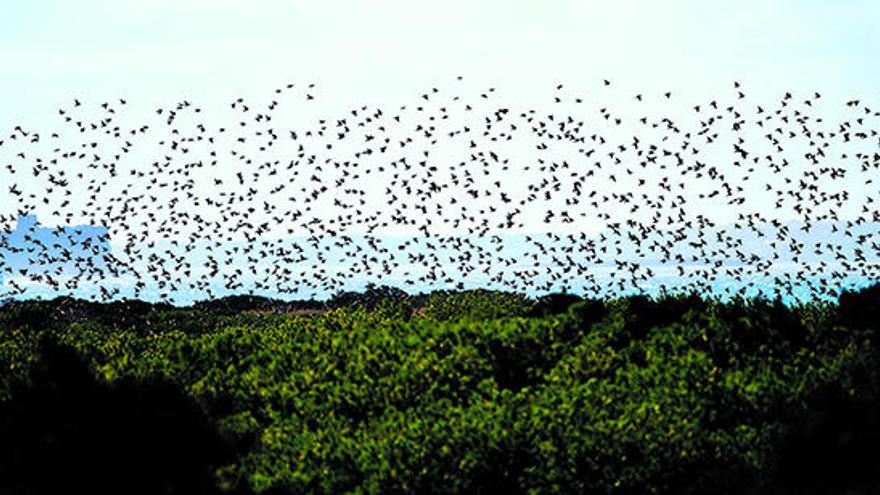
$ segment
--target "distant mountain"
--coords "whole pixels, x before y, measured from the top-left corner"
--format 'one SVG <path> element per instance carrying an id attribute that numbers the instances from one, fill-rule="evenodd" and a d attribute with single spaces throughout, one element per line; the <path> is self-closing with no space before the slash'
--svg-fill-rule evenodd
<path id="1" fill-rule="evenodd" d="M 80 225 L 56 227 L 48 227 L 40 226 L 35 215 L 19 217 L 16 227 L 10 231 L 0 231 L 0 284 L 7 280 L 12 287 L 31 287 L 34 281 L 44 280 L 49 273 L 54 281 L 74 279 L 83 275 L 101 273 L 108 268 L 107 257 L 112 254 L 107 228 L 100 226 Z"/>
<path id="2" fill-rule="evenodd" d="M 463 288 L 516 289 L 536 296 L 547 292 L 575 290 L 586 276 L 611 290 L 614 280 L 630 273 L 629 268 L 652 269 L 640 291 L 656 292 L 661 284 L 671 289 L 698 281 L 733 290 L 745 285 L 770 288 L 794 270 L 804 270 L 811 283 L 852 286 L 876 280 L 871 273 L 880 263 L 880 247 L 876 243 L 880 224 L 820 221 L 808 224 L 800 221 L 774 222 L 741 220 L 738 224 L 702 225 L 695 221 L 643 231 L 625 223 L 612 223 L 594 236 L 545 233 L 501 232 L 493 236 L 473 235 L 447 236 L 462 240 L 457 245 L 473 247 L 510 261 L 510 266 L 496 265 L 510 281 L 514 270 L 523 271 L 530 266 L 518 266 L 527 251 L 559 273 L 565 257 L 577 268 L 561 278 L 552 278 L 550 272 L 536 271 L 529 288 L 493 283 L 489 275 L 479 270 L 462 280 L 407 285 L 401 273 L 386 274 L 380 279 L 349 279 L 338 291 L 358 290 L 363 284 L 376 283 L 405 287 L 408 292 L 450 288 L 463 281 Z M 162 300 L 162 278 L 116 277 L 115 255 L 109 242 L 107 227 L 82 225 L 52 228 L 41 226 L 35 216 L 21 216 L 13 230 L 0 232 L 0 297 L 49 298 L 65 295 L 98 299 L 127 299 Z M 175 305 L 196 303 L 199 299 L 213 299 L 203 304 L 212 311 L 285 310 L 267 298 L 288 299 L 293 294 L 314 298 L 332 298 L 334 289 L 306 291 L 307 273 L 290 272 L 285 276 L 275 273 L 279 261 L 271 256 L 260 258 L 255 267 L 241 256 L 221 265 L 211 277 L 204 265 L 208 252 L 246 253 L 246 241 L 221 242 L 217 247 L 207 240 L 175 245 L 159 240 L 134 246 L 137 257 L 133 268 L 143 276 L 150 265 L 178 273 L 164 262 L 186 258 L 193 266 L 188 280 L 206 282 L 199 290 L 176 289 L 170 296 Z M 410 242 L 413 237 L 350 235 L 346 240 L 359 249 L 368 250 L 374 245 L 412 261 L 406 269 L 421 275 L 428 269 L 411 260 L 451 260 L 462 255 L 449 245 Z M 326 238 L 313 246 L 308 238 L 289 238 L 297 250 L 301 266 L 312 266 L 317 257 L 324 265 L 342 271 L 355 260 L 343 248 L 325 252 L 334 240 Z M 826 276 L 833 271 L 838 278 L 828 282 L 816 279 L 820 262 Z M 860 257 L 866 263 L 863 274 L 856 273 L 853 260 Z M 236 284 L 228 285 L 226 278 L 237 269 Z M 712 269 L 713 277 L 699 270 Z"/>

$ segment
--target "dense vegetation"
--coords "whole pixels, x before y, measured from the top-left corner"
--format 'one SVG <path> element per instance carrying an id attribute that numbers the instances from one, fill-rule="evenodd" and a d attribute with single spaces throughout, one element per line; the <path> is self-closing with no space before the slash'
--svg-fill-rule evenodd
<path id="1" fill-rule="evenodd" d="M 480 291 L 409 296 L 393 289 L 371 287 L 364 293 L 342 293 L 327 303 L 283 303 L 257 298 L 234 298 L 182 308 L 127 302 L 99 305 L 66 299 L 9 303 L 0 309 L 0 492 L 14 494 L 55 492 L 134 493 L 874 493 L 880 486 L 880 469 L 875 452 L 880 436 L 880 412 L 877 408 L 880 286 L 842 295 L 839 304 L 819 303 L 788 308 L 778 301 L 740 300 L 724 303 L 689 295 L 595 301 L 560 294 L 535 300 L 514 294 Z"/>

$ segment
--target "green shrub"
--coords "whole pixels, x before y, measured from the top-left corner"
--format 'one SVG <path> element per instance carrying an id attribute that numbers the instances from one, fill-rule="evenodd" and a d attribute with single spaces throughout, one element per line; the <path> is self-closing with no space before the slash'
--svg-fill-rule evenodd
<path id="1" fill-rule="evenodd" d="M 688 295 L 653 299 L 633 297 L 607 301 L 550 301 L 543 309 L 522 295 L 485 291 L 435 293 L 419 299 L 376 298 L 371 304 L 351 303 L 314 315 L 249 312 L 207 316 L 203 308 L 153 311 L 142 327 L 123 329 L 100 320 L 40 325 L 41 309 L 0 309 L 0 401 L 10 401 L 14 385 L 29 382 L 40 338 L 51 335 L 78 353 L 96 378 L 104 383 L 172 383 L 204 411 L 237 454 L 231 461 L 214 467 L 216 485 L 226 491 L 245 493 L 641 493 L 736 493 L 777 486 L 797 449 L 785 448 L 821 421 L 823 433 L 847 416 L 817 413 L 814 408 L 833 400 L 837 411 L 849 411 L 846 400 L 872 401 L 878 396 L 875 335 L 870 328 L 844 326 L 835 306 L 818 303 L 791 308 L 763 300 L 719 302 Z"/>

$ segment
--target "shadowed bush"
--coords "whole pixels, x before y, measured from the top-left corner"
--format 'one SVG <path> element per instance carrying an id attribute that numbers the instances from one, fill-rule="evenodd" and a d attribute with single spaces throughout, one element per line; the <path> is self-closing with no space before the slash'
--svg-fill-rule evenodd
<path id="1" fill-rule="evenodd" d="M 842 325 L 855 328 L 870 329 L 880 333 L 880 284 L 876 284 L 856 291 L 843 291 L 838 300 L 838 310 L 839 320 Z"/>
<path id="2" fill-rule="evenodd" d="M 563 293 L 555 293 L 542 296 L 537 299 L 532 307 L 526 314 L 527 317 L 545 317 L 564 313 L 574 304 L 583 300 L 582 298 L 576 295 Z"/>
<path id="3" fill-rule="evenodd" d="M 226 460 L 231 452 L 198 407 L 170 383 L 158 381 L 141 384 L 123 380 L 111 386 L 98 383 L 74 350 L 49 340 L 43 343 L 29 384 L 13 387 L 11 400 L 0 402 L 0 493 L 11 494 L 90 493 L 194 494 L 215 492 L 211 467 Z"/>
<path id="4" fill-rule="evenodd" d="M 863 398 L 851 397 L 838 387 L 832 387 L 822 392 L 813 402 L 809 412 L 787 435 L 778 451 L 773 481 L 762 493 L 777 495 L 818 495 L 833 494 L 864 495 L 880 493 L 880 403 L 876 396 Z"/>

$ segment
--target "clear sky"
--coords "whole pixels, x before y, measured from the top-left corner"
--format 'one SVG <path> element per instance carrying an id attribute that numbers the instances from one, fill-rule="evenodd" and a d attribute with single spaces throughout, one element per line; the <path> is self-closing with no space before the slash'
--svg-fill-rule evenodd
<path id="1" fill-rule="evenodd" d="M 588 84 L 606 76 L 632 88 L 671 87 L 696 99 L 703 91 L 718 91 L 737 78 L 756 88 L 778 89 L 819 86 L 831 94 L 873 94 L 880 85 L 880 69 L 875 62 L 880 49 L 880 5 L 870 0 L 740 0 L 718 1 L 680 0 L 657 1 L 643 0 L 593 1 L 454 0 L 439 2 L 403 0 L 347 1 L 247 0 L 35 0 L 0 2 L 0 59 L 3 63 L 0 97 L 3 120 L 31 119 L 76 95 L 128 95 L 155 101 L 193 97 L 229 96 L 272 89 L 282 81 L 318 81 L 333 100 L 398 99 L 458 74 L 506 89 L 545 90 L 550 83 Z"/>
<path id="2" fill-rule="evenodd" d="M 880 4 L 871 1 L 673 0 L 574 1 L 472 0 L 433 1 L 149 0 L 47 0 L 0 2 L 0 137 L 19 124 L 31 130 L 58 126 L 57 110 L 77 98 L 96 106 L 99 102 L 123 97 L 146 115 L 158 106 L 170 106 L 185 99 L 207 108 L 225 108 L 236 97 L 266 101 L 284 83 L 317 84 L 315 102 L 286 108 L 290 123 L 326 116 L 331 117 L 363 104 L 392 108 L 413 102 L 430 87 L 451 88 L 460 74 L 472 95 L 494 86 L 501 102 L 551 109 L 553 87 L 563 82 L 569 95 L 589 95 L 596 105 L 630 103 L 637 92 L 648 95 L 640 111 L 657 114 L 687 111 L 693 103 L 732 96 L 732 81 L 740 81 L 753 100 L 769 105 L 787 90 L 803 96 L 820 90 L 829 104 L 821 113 L 829 122 L 847 117 L 841 102 L 854 98 L 875 102 L 880 86 L 880 68 L 875 61 L 880 49 Z M 0 213 L 14 212 L 15 204 L 9 196 L 0 196 Z M 35 211 L 43 224 L 64 225 L 47 212 Z M 613 79 L 615 93 L 602 93 L 602 79 Z M 580 223 L 579 229 L 597 233 L 602 224 Z M 0 150 L 0 162 L 13 161 L 9 146 Z M 672 104 L 659 97 L 667 89 L 676 95 Z M 0 168 L 0 184 L 14 180 Z M 121 234 L 110 227 L 112 240 L 118 244 Z M 20 185 L 38 192 L 43 184 Z M 86 224 L 85 218 L 73 218 L 70 224 Z"/>

